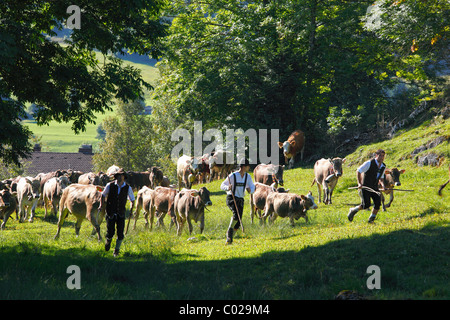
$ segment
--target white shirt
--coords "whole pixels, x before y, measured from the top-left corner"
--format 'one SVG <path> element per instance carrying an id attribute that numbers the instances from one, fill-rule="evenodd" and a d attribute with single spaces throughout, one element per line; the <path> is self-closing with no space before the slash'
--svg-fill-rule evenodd
<path id="1" fill-rule="evenodd" d="M 369 170 L 370 166 L 372 160 L 368 160 L 360 166 L 357 170 L 358 172 L 363 173 L 367 172 Z M 379 168 L 384 167 L 385 170 L 385 167 L 382 162 L 381 167 L 379 163 L 375 158 L 375 162 Z M 384 169 L 383 172 L 380 177 L 377 178 L 380 179 L 384 177 Z"/>
<path id="2" fill-rule="evenodd" d="M 110 184 L 114 183 L 115 184 L 118 186 L 118 195 L 120 192 L 122 187 L 123 187 L 126 185 L 124 181 L 123 184 L 119 186 L 117 183 L 117 179 L 116 181 L 108 183 L 102 193 L 102 196 L 106 197 L 109 193 L 110 189 Z M 135 201 L 135 199 L 133 191 L 131 187 L 129 187 L 128 190 L 128 199 L 131 201 Z"/>
<path id="3" fill-rule="evenodd" d="M 222 191 L 227 191 L 227 194 L 231 195 L 233 190 L 235 181 L 237 182 L 235 183 L 241 183 L 243 184 L 245 180 L 245 175 L 248 175 L 246 183 L 245 188 L 242 186 L 236 186 L 235 194 L 234 195 L 239 198 L 244 198 L 245 193 L 245 189 L 250 188 L 250 194 L 254 193 L 255 189 L 255 186 L 250 175 L 246 172 L 243 178 L 240 173 L 238 171 L 230 174 L 222 183 L 220 187 Z M 232 186 L 231 190 L 227 190 L 230 185 L 229 181 L 231 182 L 231 186 Z"/>

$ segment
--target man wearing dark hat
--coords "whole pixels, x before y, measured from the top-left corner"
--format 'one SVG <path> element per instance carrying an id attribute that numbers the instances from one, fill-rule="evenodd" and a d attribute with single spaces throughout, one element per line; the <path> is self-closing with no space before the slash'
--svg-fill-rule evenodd
<path id="1" fill-rule="evenodd" d="M 131 201 L 130 215 L 133 210 L 135 199 L 132 188 L 125 182 L 125 177 L 126 175 L 123 169 L 120 169 L 114 173 L 115 181 L 108 183 L 102 193 L 102 199 L 99 211 L 103 205 L 106 197 L 106 220 L 107 228 L 105 250 L 109 251 L 116 227 L 117 227 L 117 238 L 114 252 L 114 256 L 117 257 L 119 253 L 121 244 L 124 238 L 125 214 L 127 198 Z"/>
<path id="2" fill-rule="evenodd" d="M 227 191 L 226 203 L 233 213 L 227 233 L 227 244 L 232 244 L 234 233 L 238 230 L 241 225 L 242 216 L 244 205 L 244 200 L 245 190 L 252 194 L 255 190 L 255 186 L 250 175 L 247 172 L 250 167 L 248 159 L 243 159 L 239 164 L 239 170 L 230 174 L 222 183 L 220 187 L 222 190 Z"/>

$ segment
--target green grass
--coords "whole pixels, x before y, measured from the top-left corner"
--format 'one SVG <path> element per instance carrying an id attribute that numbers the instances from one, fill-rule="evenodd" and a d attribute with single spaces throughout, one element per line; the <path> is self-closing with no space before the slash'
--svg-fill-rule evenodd
<path id="1" fill-rule="evenodd" d="M 83 144 L 93 144 L 94 150 L 100 141 L 96 139 L 97 133 L 97 127 L 105 118 L 114 114 L 114 111 L 107 111 L 103 114 L 98 112 L 96 115 L 96 120 L 94 124 L 86 123 L 86 131 L 76 134 L 71 130 L 72 122 L 64 123 L 60 123 L 53 121 L 48 125 L 38 126 L 34 120 L 24 120 L 23 123 L 32 131 L 35 136 L 40 137 L 43 145 L 42 151 L 57 152 L 78 152 L 78 148 Z M 154 85 L 159 76 L 159 72 L 157 68 L 148 65 L 124 61 L 124 64 L 128 64 L 141 70 L 141 74 L 143 79 L 153 85 Z M 147 89 L 144 94 L 145 104 L 148 105 L 152 105 L 151 93 Z M 101 54 L 97 52 L 97 54 L 99 61 L 103 61 L 100 56 Z"/>
<path id="2" fill-rule="evenodd" d="M 442 134 L 449 134 L 449 121 L 436 125 L 426 125 L 400 134 L 392 140 L 360 148 L 354 153 L 347 156 L 348 162 L 333 195 L 333 205 L 319 204 L 319 209 L 308 212 L 309 222 L 299 219 L 292 228 L 287 219 L 278 218 L 273 225 L 251 224 L 247 194 L 243 221 L 246 233 L 239 231 L 232 246 L 225 245 L 225 234 L 231 215 L 225 204 L 225 193 L 219 190 L 220 180 L 206 185 L 212 193 L 213 206 L 206 213 L 206 226 L 203 234 L 199 234 L 199 227 L 195 224 L 193 234 L 189 236 L 186 225 L 181 237 L 177 236 L 175 230 L 156 228 L 151 231 L 145 229 L 142 213 L 135 230 L 130 230 L 122 246 L 122 255 L 115 260 L 91 234 L 92 228 L 86 220 L 83 224 L 79 238 L 74 235 L 74 218 L 70 215 L 62 228 L 60 239 L 56 241 L 52 239 L 56 231 L 57 218 L 43 219 L 43 209 L 39 208 L 34 223 L 21 223 L 11 219 L 0 235 L 0 299 L 270 299 L 331 299 L 342 290 L 356 290 L 371 299 L 450 299 L 449 271 L 450 255 L 450 189 L 444 189 L 443 198 L 437 195 L 438 186 L 448 179 L 448 155 L 442 167 L 417 167 L 411 159 L 398 160 L 438 131 Z M 407 171 L 401 176 L 402 188 L 416 190 L 412 192 L 396 192 L 394 202 L 387 212 L 380 212 L 374 225 L 368 224 L 369 211 L 360 211 L 351 224 L 346 217 L 349 207 L 359 203 L 357 192 L 347 188 L 355 184 L 355 169 L 369 151 L 380 147 L 388 150 L 385 162 L 390 168 L 399 164 Z M 284 173 L 285 186 L 295 193 L 306 194 L 310 189 L 317 200 L 317 186 L 310 187 L 313 177 L 312 168 L 295 168 Z M 67 267 L 74 264 L 81 268 L 81 290 L 70 290 L 66 288 Z M 375 264 L 381 268 L 381 290 L 368 290 L 366 268 Z M 448 154 L 448 141 L 438 149 L 444 154 Z M 104 235 L 105 224 L 100 227 Z"/>

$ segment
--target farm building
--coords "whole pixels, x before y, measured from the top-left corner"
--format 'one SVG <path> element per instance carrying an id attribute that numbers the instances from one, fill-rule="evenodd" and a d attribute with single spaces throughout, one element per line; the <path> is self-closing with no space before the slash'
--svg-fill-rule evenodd
<path id="1" fill-rule="evenodd" d="M 86 144 L 81 145 L 77 153 L 57 152 L 42 152 L 40 144 L 35 144 L 31 157 L 27 160 L 32 161 L 26 170 L 29 176 L 33 176 L 43 172 L 51 172 L 60 169 L 65 170 L 70 169 L 85 172 L 91 172 L 93 169 L 92 158 L 93 156 L 92 145 Z"/>

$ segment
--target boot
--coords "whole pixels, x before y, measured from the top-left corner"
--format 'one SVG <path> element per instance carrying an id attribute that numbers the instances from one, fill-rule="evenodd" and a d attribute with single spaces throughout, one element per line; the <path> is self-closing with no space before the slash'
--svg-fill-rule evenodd
<path id="1" fill-rule="evenodd" d="M 355 215 L 359 210 L 359 206 L 352 208 L 349 210 L 348 216 L 348 220 L 351 222 L 352 222 Z"/>
<path id="2" fill-rule="evenodd" d="M 234 229 L 233 228 L 229 228 L 227 232 L 227 238 L 226 243 L 228 244 L 232 244 L 233 240 Z"/>
<path id="3" fill-rule="evenodd" d="M 376 220 L 376 215 L 371 214 L 371 215 L 368 220 L 368 223 L 374 223 L 375 218 Z"/>
<path id="4" fill-rule="evenodd" d="M 121 243 L 122 243 L 123 239 L 121 240 L 116 240 L 116 244 L 115 249 L 113 254 L 115 258 L 116 257 L 119 255 Z"/>
<path id="5" fill-rule="evenodd" d="M 106 238 L 105 249 L 105 251 L 109 251 L 110 249 L 112 239 Z"/>

